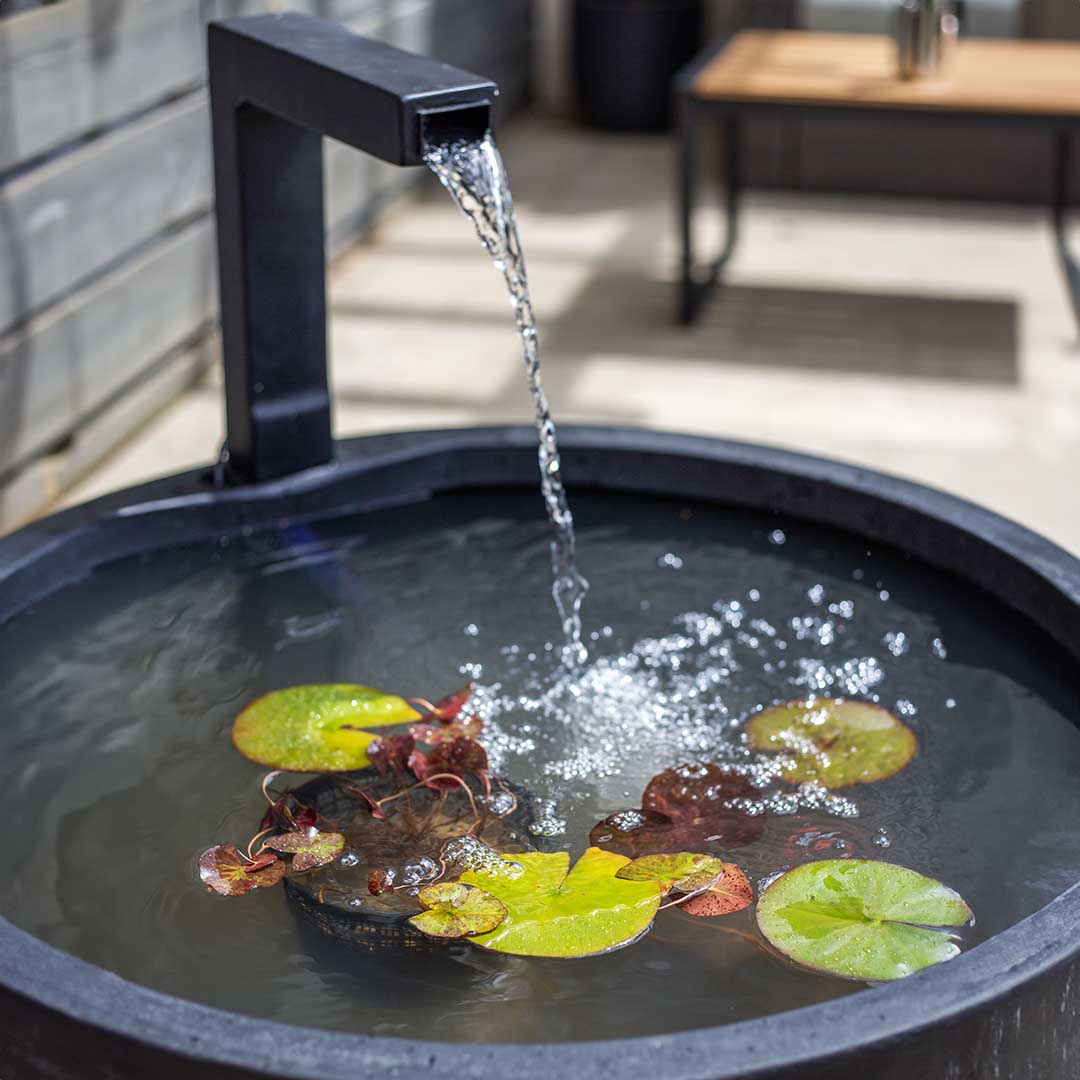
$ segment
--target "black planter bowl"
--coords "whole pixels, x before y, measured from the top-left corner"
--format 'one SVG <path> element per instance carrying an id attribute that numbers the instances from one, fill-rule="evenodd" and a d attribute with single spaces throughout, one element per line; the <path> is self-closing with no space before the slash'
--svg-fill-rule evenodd
<path id="1" fill-rule="evenodd" d="M 227 1013 L 147 989 L 80 961 L 0 919 L 0 1073 L 4 1080 L 175 1077 L 452 1077 L 456 1080 L 606 1078 L 626 1070 L 670 1080 L 722 1080 L 743 1077 L 809 1080 L 1009 1077 L 1013 1080 L 1064 1080 L 1076 1076 L 1080 1057 L 1080 886 L 1072 886 L 1039 911 L 949 962 L 893 984 L 764 1019 L 650 1038 L 534 1046 L 445 1044 L 302 1029 Z M 569 428 L 563 432 L 565 474 L 571 488 L 706 501 L 734 513 L 767 510 L 892 545 L 901 537 L 905 551 L 1021 612 L 1074 658 L 1080 648 L 1080 561 L 1016 524 L 950 496 L 873 472 L 762 447 L 621 429 Z M 505 428 L 376 436 L 339 444 L 336 462 L 280 480 L 231 488 L 215 486 L 213 472 L 191 473 L 136 488 L 51 517 L 0 541 L 0 624 L 62 587 L 75 589 L 96 567 L 181 545 L 281 528 L 281 523 L 326 520 L 469 489 L 499 487 L 536 491 L 536 444 L 532 429 Z"/>
<path id="2" fill-rule="evenodd" d="M 672 126 L 672 79 L 701 49 L 704 18 L 704 0 L 573 0 L 573 46 L 574 74 L 580 115 L 586 123 L 597 128 L 628 131 L 660 131 Z"/>

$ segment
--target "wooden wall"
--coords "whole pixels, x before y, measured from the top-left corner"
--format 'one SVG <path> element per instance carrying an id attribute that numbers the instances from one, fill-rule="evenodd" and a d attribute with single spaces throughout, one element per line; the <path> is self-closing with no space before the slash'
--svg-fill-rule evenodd
<path id="1" fill-rule="evenodd" d="M 343 21 L 353 29 L 493 77 L 502 87 L 501 112 L 517 107 L 529 95 L 530 0 L 192 0 L 62 0 L 0 19 L 0 530 L 36 512 L 200 373 L 213 358 L 216 295 L 211 196 L 212 179 L 204 65 L 205 22 L 211 17 L 291 8 Z M 328 236 L 331 253 L 353 239 L 383 203 L 417 178 L 417 171 L 388 167 L 338 144 L 326 143 Z"/>

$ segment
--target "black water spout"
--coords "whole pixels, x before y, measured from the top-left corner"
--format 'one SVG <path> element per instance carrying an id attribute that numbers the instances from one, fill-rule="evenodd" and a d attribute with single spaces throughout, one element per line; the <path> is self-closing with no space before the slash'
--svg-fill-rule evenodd
<path id="1" fill-rule="evenodd" d="M 339 24 L 309 16 L 290 13 L 221 20 L 209 25 L 209 79 L 213 130 L 222 334 L 226 390 L 228 476 L 239 483 L 270 480 L 329 462 L 333 454 L 326 356 L 325 254 L 322 137 L 329 136 L 398 166 L 422 165 L 426 139 L 447 132 L 481 136 L 487 129 L 497 88 L 492 82 L 437 61 L 354 35 Z"/>

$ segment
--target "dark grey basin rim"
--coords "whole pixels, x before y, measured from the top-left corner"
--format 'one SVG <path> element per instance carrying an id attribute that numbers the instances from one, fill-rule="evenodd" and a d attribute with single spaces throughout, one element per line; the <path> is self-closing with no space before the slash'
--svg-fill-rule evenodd
<path id="1" fill-rule="evenodd" d="M 518 1080 L 551 1080 L 552 1076 L 606 1077 L 632 1062 L 635 1073 L 675 1080 L 732 1080 L 809 1064 L 882 1044 L 1005 1002 L 1030 981 L 1067 965 L 1080 950 L 1080 885 L 1074 885 L 1043 909 L 954 960 L 897 983 L 772 1017 L 657 1037 L 599 1042 L 540 1045 L 437 1043 L 302 1029 L 225 1012 L 143 988 L 68 955 L 0 919 L 0 983 L 52 1014 L 202 1063 L 237 1066 L 267 1075 L 288 1077 L 450 1075 L 460 1080 L 510 1076 Z M 567 484 L 707 500 L 821 522 L 877 540 L 886 540 L 980 587 L 1031 617 L 1075 657 L 1080 646 L 1080 561 L 1013 522 L 944 493 L 849 465 L 746 444 L 625 429 L 568 428 L 562 430 Z M 326 517 L 460 487 L 535 484 L 535 433 L 523 427 L 381 435 L 340 444 L 338 463 L 260 487 L 211 491 L 202 472 L 169 478 L 70 510 L 0 540 L 0 622 L 43 595 L 118 557 L 291 519 Z"/>

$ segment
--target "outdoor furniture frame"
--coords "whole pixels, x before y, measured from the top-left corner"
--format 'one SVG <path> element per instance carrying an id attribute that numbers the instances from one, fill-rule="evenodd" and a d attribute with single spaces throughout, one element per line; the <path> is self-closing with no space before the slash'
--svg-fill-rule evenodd
<path id="1" fill-rule="evenodd" d="M 903 117 L 948 124 L 1025 127 L 1046 132 L 1053 140 L 1054 162 L 1050 201 L 1055 240 L 1074 314 L 1080 323 L 1080 265 L 1068 249 L 1066 230 L 1070 183 L 1071 138 L 1080 128 L 1080 43 L 985 40 L 960 41 L 943 77 L 903 81 L 896 74 L 895 45 L 889 36 L 791 31 L 743 30 L 701 56 L 679 74 L 675 85 L 678 119 L 678 194 L 681 252 L 678 321 L 693 324 L 735 249 L 742 182 L 742 120 L 761 116 L 850 118 L 855 119 Z M 718 258 L 702 267 L 695 258 L 694 212 L 697 202 L 699 141 L 705 123 L 722 125 L 724 132 L 721 165 L 726 232 Z"/>

